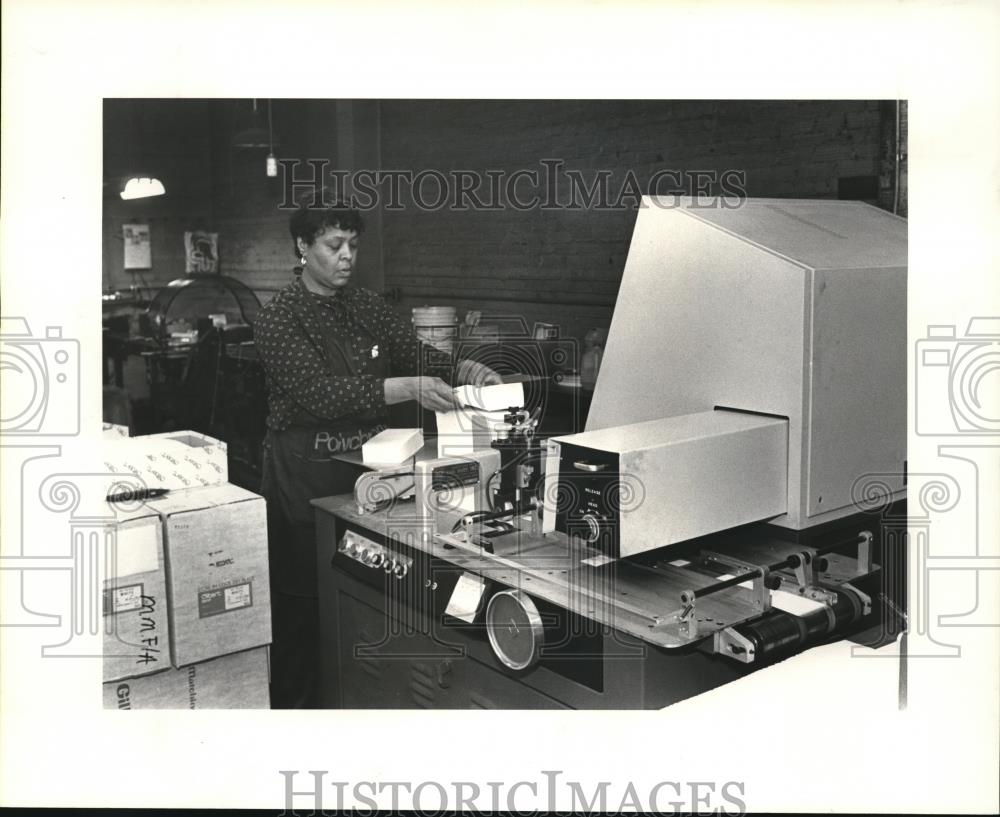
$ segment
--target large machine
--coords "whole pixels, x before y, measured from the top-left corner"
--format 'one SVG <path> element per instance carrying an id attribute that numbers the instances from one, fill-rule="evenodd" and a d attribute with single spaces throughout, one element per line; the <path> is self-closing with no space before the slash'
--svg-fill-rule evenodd
<path id="1" fill-rule="evenodd" d="M 508 431 L 468 457 L 436 459 L 433 452 L 411 468 L 361 477 L 357 496 L 317 499 L 324 681 L 327 706 L 660 708 L 816 645 L 848 637 L 875 648 L 893 640 L 902 627 L 905 559 L 882 542 L 882 517 L 861 510 L 859 488 L 877 475 L 881 508 L 898 508 L 905 501 L 906 221 L 867 205 L 842 201 L 748 200 L 733 209 L 649 198 L 639 212 L 585 431 L 541 441 L 522 407 L 510 407 Z"/>

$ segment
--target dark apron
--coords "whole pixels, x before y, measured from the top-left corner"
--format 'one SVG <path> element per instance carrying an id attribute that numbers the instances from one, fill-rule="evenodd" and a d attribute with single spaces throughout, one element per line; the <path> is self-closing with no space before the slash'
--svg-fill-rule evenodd
<path id="1" fill-rule="evenodd" d="M 317 596 L 314 509 L 310 503 L 311 499 L 353 492 L 353 485 L 364 469 L 360 466 L 333 458 L 326 445 L 327 440 L 342 441 L 356 437 L 330 429 L 322 432 L 311 430 L 269 431 L 265 442 L 261 493 L 265 496 L 268 506 L 268 529 L 272 587 L 282 592 L 305 596 Z"/>
<path id="2" fill-rule="evenodd" d="M 314 510 L 310 503 L 311 499 L 352 492 L 355 481 L 364 469 L 360 464 L 348 463 L 336 458 L 338 454 L 359 450 L 366 440 L 386 427 L 386 417 L 370 414 L 309 428 L 296 428 L 279 431 L 269 430 L 265 441 L 261 492 L 267 500 L 272 589 L 289 594 L 313 597 L 317 596 Z M 365 347 L 361 349 L 345 348 L 344 343 L 324 333 L 324 354 L 331 377 L 362 374 L 360 356 L 370 353 L 371 347 L 381 341 L 368 327 L 359 327 L 359 333 L 365 336 Z M 368 361 L 363 374 L 381 378 L 388 376 L 385 354 Z M 322 321 L 332 319 L 307 295 L 307 304 Z"/>
<path id="3" fill-rule="evenodd" d="M 261 492 L 267 500 L 268 534 L 272 596 L 271 707 L 287 709 L 315 708 L 321 705 L 320 637 L 317 580 L 315 514 L 311 499 L 351 492 L 363 466 L 336 459 L 338 454 L 359 449 L 365 440 L 385 427 L 384 420 L 374 412 L 334 423 L 269 432 L 265 441 Z M 347 348 L 325 332 L 320 340 L 310 335 L 323 349 L 330 376 L 357 375 L 361 373 L 360 356 L 367 350 Z M 384 358 L 376 358 L 364 367 L 364 373 L 380 378 L 388 375 Z M 379 342 L 375 333 L 361 326 L 369 355 L 372 345 Z M 307 294 L 305 301 L 321 321 L 336 318 L 322 315 L 319 307 Z"/>

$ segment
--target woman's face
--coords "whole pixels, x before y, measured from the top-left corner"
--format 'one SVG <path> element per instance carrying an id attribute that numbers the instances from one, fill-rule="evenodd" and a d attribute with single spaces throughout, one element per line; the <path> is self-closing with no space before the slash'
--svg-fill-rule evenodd
<path id="1" fill-rule="evenodd" d="M 303 283 L 311 291 L 327 295 L 346 285 L 349 281 L 356 261 L 358 244 L 358 236 L 356 232 L 343 230 L 335 227 L 328 227 L 316 236 L 312 244 L 308 245 L 300 238 L 297 243 L 305 262 L 303 273 Z"/>

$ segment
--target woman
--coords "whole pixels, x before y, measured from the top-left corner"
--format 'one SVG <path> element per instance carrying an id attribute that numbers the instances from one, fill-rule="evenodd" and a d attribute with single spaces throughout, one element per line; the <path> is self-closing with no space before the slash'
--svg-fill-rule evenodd
<path id="1" fill-rule="evenodd" d="M 410 326 L 377 293 L 349 285 L 356 264 L 359 239 L 365 228 L 359 212 L 343 207 L 300 207 L 291 217 L 290 230 L 302 270 L 301 277 L 278 293 L 259 313 L 255 322 L 255 341 L 267 380 L 269 409 L 262 492 L 267 499 L 271 570 L 273 638 L 271 654 L 273 708 L 305 708 L 318 706 L 318 608 L 316 580 L 314 517 L 310 499 L 351 492 L 358 472 L 355 467 L 334 457 L 339 453 L 360 449 L 363 442 L 387 427 L 387 405 L 416 399 L 425 409 L 440 411 L 456 408 L 452 387 L 438 377 L 419 375 L 419 343 Z M 460 382 L 486 384 L 502 382 L 498 374 L 478 363 L 463 361 L 455 368 Z"/>

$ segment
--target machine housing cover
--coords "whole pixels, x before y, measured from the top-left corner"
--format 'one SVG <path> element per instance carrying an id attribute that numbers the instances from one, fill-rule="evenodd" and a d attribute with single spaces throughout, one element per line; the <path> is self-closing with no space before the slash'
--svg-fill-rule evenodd
<path id="1" fill-rule="evenodd" d="M 587 431 L 725 407 L 789 418 L 787 512 L 773 522 L 798 530 L 858 512 L 865 484 L 884 485 L 884 503 L 903 497 L 906 450 L 906 315 L 907 221 L 861 201 L 749 199 L 727 206 L 721 201 L 645 197 L 637 217 L 606 348 L 586 426 Z"/>
<path id="2" fill-rule="evenodd" d="M 552 438 L 547 452 L 545 497 L 549 516 L 555 511 L 555 530 L 580 538 L 612 558 L 626 557 L 785 513 L 788 421 L 778 418 L 728 411 L 709 411 Z M 558 477 L 558 488 L 551 481 Z"/>

